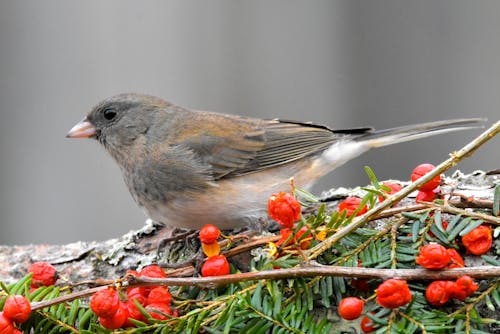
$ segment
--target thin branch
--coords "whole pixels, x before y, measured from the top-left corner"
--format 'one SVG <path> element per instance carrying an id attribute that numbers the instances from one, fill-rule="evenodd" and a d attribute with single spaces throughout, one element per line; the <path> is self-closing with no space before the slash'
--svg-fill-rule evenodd
<path id="1" fill-rule="evenodd" d="M 198 286 L 206 288 L 215 288 L 219 286 L 235 283 L 268 279 L 285 279 L 303 277 L 325 276 L 338 277 L 352 277 L 370 279 L 374 278 L 383 279 L 396 278 L 406 280 L 450 280 L 465 275 L 475 278 L 482 279 L 495 278 L 500 276 L 500 267 L 494 266 L 468 267 L 434 271 L 423 269 L 386 269 L 354 267 L 329 266 L 313 263 L 304 266 L 287 269 L 269 270 L 210 277 L 177 277 L 157 278 L 126 276 L 123 280 L 107 285 L 76 292 L 45 301 L 33 303 L 32 310 L 38 310 L 52 305 L 70 301 L 91 295 L 98 291 L 114 284 L 129 288 L 141 286 Z"/>
<path id="2" fill-rule="evenodd" d="M 402 317 L 415 324 L 419 327 L 422 332 L 422 334 L 427 334 L 427 330 L 426 330 L 424 325 L 420 322 L 413 318 L 405 314 L 405 313 L 398 310 L 398 315 L 400 315 Z"/>
<path id="3" fill-rule="evenodd" d="M 372 220 L 377 220 L 379 219 L 392 217 L 396 215 L 397 214 L 405 212 L 413 212 L 427 209 L 427 206 L 426 206 L 422 204 L 412 204 L 414 205 L 410 205 L 402 206 L 392 207 L 382 211 L 370 218 L 370 222 Z"/>
<path id="4" fill-rule="evenodd" d="M 327 276 L 338 277 L 351 277 L 371 279 L 372 278 L 378 278 L 384 280 L 390 278 L 395 278 L 407 280 L 438 280 L 455 279 L 461 276 L 466 275 L 476 278 L 483 279 L 494 278 L 500 276 L 500 267 L 494 266 L 489 266 L 458 268 L 436 271 L 421 269 L 387 269 L 355 267 L 328 266 L 315 263 L 295 268 L 242 273 L 211 277 L 156 278 L 142 277 L 130 277 L 129 281 L 130 285 L 126 287 L 163 285 L 170 286 L 199 286 L 207 288 L 212 288 L 233 283 L 266 279 L 285 279 L 301 277 Z"/>
<path id="5" fill-rule="evenodd" d="M 223 254 L 227 257 L 231 257 L 236 255 L 240 253 L 246 252 L 252 249 L 260 247 L 264 245 L 266 245 L 270 242 L 277 242 L 282 237 L 278 235 L 274 236 L 256 237 L 253 238 L 248 242 L 223 252 Z"/>
<path id="6" fill-rule="evenodd" d="M 493 208 L 493 200 L 479 199 L 472 196 L 467 196 L 461 193 L 453 192 L 449 194 L 452 197 L 459 197 L 461 201 L 450 201 L 453 206 L 460 207 L 478 208 L 491 209 Z"/>
<path id="7" fill-rule="evenodd" d="M 493 224 L 500 225 L 500 218 L 491 215 L 485 214 L 478 212 L 468 211 L 463 209 L 448 205 L 442 205 L 434 203 L 427 202 L 422 204 L 428 207 L 434 208 L 438 207 L 444 212 L 456 215 L 468 216 L 477 219 L 481 219 L 485 221 Z"/>

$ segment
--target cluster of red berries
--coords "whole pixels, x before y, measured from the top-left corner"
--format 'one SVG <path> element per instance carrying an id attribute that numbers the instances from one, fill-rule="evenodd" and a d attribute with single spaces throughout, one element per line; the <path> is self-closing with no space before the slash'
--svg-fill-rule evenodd
<path id="1" fill-rule="evenodd" d="M 360 317 L 364 306 L 364 301 L 359 298 L 355 297 L 346 297 L 341 300 L 339 304 L 338 309 L 339 315 L 343 318 L 347 320 L 354 320 Z M 364 333 L 369 333 L 375 330 L 374 324 L 366 314 L 361 321 L 360 326 Z"/>
<path id="2" fill-rule="evenodd" d="M 310 248 L 312 241 L 312 235 L 310 229 L 306 226 L 301 227 L 297 232 L 293 225 L 300 220 L 301 214 L 301 206 L 296 197 L 291 194 L 283 192 L 279 192 L 270 196 L 268 203 L 268 213 L 270 217 L 283 227 L 280 230 L 281 239 L 276 244 L 277 246 L 290 247 L 296 247 L 304 250 Z"/>
<path id="3" fill-rule="evenodd" d="M 426 298 L 429 303 L 434 306 L 438 307 L 442 306 L 448 302 L 450 298 L 454 298 L 459 300 L 464 301 L 466 297 L 473 295 L 478 288 L 478 285 L 475 284 L 471 277 L 465 275 L 460 277 L 455 281 L 448 281 L 440 280 L 434 281 L 430 283 L 426 290 Z"/>
<path id="4" fill-rule="evenodd" d="M 351 196 L 339 203 L 338 210 L 341 214 L 345 210 L 347 218 L 348 217 L 355 213 L 357 217 L 367 212 L 367 206 L 360 207 L 362 200 L 360 197 Z M 428 201 L 432 201 L 436 198 L 436 194 L 441 181 L 439 174 L 437 176 L 420 187 L 416 200 L 416 202 Z M 381 191 L 384 194 L 377 197 L 381 203 L 387 195 L 391 195 L 396 193 L 402 189 L 401 184 L 386 181 L 382 183 Z M 414 169 L 411 175 L 412 182 L 414 182 L 434 169 L 436 167 L 431 164 L 421 164 Z"/>
<path id="5" fill-rule="evenodd" d="M 383 307 L 393 309 L 408 304 L 412 298 L 412 294 L 405 280 L 389 279 L 380 284 L 376 290 L 377 298 L 377 303 Z M 347 320 L 354 320 L 360 317 L 363 311 L 364 301 L 356 297 L 346 297 L 341 300 L 338 307 L 339 316 Z M 365 315 L 361 322 L 361 328 L 365 333 L 369 333 L 375 330 L 375 326 L 369 317 Z"/>
<path id="6" fill-rule="evenodd" d="M 14 325 L 14 323 L 24 323 L 29 319 L 31 312 L 31 305 L 29 301 L 25 296 L 19 295 L 11 295 L 6 298 L 2 312 L 0 312 L 0 333 L 5 334 L 20 334 L 21 332 Z M 32 290 L 44 286 L 50 286 L 55 284 L 58 277 L 57 270 L 50 264 L 46 262 L 36 262 L 31 265 L 28 270 L 32 275 L 31 286 Z"/>
<path id="7" fill-rule="evenodd" d="M 437 243 L 431 243 L 421 247 L 420 252 L 416 259 L 416 263 L 427 269 L 434 270 L 438 270 L 446 268 L 457 268 L 464 267 L 464 260 L 456 250 L 452 248 L 447 249 L 443 246 Z"/>
<path id="8" fill-rule="evenodd" d="M 164 320 L 172 316 L 177 316 L 176 311 L 171 310 L 172 297 L 167 287 L 161 286 L 153 286 L 151 287 L 137 287 L 127 289 L 124 301 L 121 300 L 119 292 L 113 287 L 108 287 L 95 293 L 90 300 L 90 309 L 97 315 L 102 326 L 108 329 L 116 329 L 124 327 L 132 327 L 135 325 L 129 320 L 132 319 L 143 322 L 147 320 L 137 306 L 137 303 L 144 307 L 150 316 L 155 319 Z M 163 269 L 156 265 L 145 266 L 140 272 L 129 270 L 127 271 L 127 275 L 139 276 L 157 278 L 165 278 L 167 276 Z"/>
<path id="9" fill-rule="evenodd" d="M 490 227 L 486 225 L 481 225 L 462 237 L 462 243 L 469 253 L 476 255 L 481 255 L 488 252 L 492 245 L 492 232 Z M 416 202 L 429 201 L 433 201 L 436 197 L 441 180 L 440 176 L 438 175 L 431 180 L 420 187 L 417 195 Z M 412 183 L 435 169 L 435 166 L 431 164 L 425 163 L 417 166 L 413 171 L 411 175 Z M 463 260 L 455 249 L 448 249 L 447 251 L 451 258 L 451 265 L 442 267 L 454 268 L 457 267 L 463 267 Z M 383 184 L 391 189 L 390 195 L 400 190 L 402 188 L 397 184 L 393 184 L 385 183 Z M 443 222 L 443 228 L 447 228 L 447 222 Z M 447 257 L 444 254 L 442 261 Z"/>
<path id="10" fill-rule="evenodd" d="M 22 323 L 26 322 L 29 318 L 31 313 L 31 307 L 30 303 L 26 297 L 21 295 L 12 295 L 7 298 L 4 305 L 3 310 L 0 314 L 0 333 L 5 334 L 18 334 L 22 332 L 16 328 L 15 329 L 14 323 Z"/>
<path id="11" fill-rule="evenodd" d="M 211 224 L 207 224 L 202 227 L 199 233 L 200 240 L 202 244 L 202 248 L 207 258 L 203 264 L 201 271 L 203 277 L 214 276 L 226 275 L 230 273 L 230 267 L 227 259 L 224 255 L 220 254 L 220 247 L 217 241 L 221 234 L 220 230 L 215 226 Z"/>
<path id="12" fill-rule="evenodd" d="M 416 200 L 417 203 L 422 202 L 432 202 L 436 197 L 438 190 L 438 186 L 440 185 L 441 179 L 440 175 L 436 175 L 433 179 L 426 183 L 421 186 L 417 195 Z M 414 182 L 428 173 L 435 169 L 435 166 L 431 164 L 425 163 L 426 164 L 421 164 L 416 167 L 413 171 L 411 175 L 411 181 Z"/>
<path id="13" fill-rule="evenodd" d="M 491 227 L 487 225 L 480 225 L 461 237 L 462 243 L 468 253 L 475 255 L 481 255 L 485 254 L 489 251 L 492 246 L 493 240 Z M 447 268 L 458 268 L 464 266 L 463 260 L 455 249 L 446 249 L 449 254 L 452 262 Z M 446 230 L 448 226 L 448 222 L 444 221 L 443 220 L 442 225 L 443 229 Z M 434 233 L 430 230 L 428 233 L 430 237 L 435 237 Z M 435 248 L 437 257 L 439 255 L 439 251 Z M 444 261 L 444 259 L 440 259 L 440 261 Z M 411 237 L 411 234 L 407 235 Z M 441 267 L 436 269 L 442 269 Z"/>
<path id="14" fill-rule="evenodd" d="M 269 216 L 279 224 L 285 228 L 293 228 L 295 222 L 300 221 L 301 211 L 301 206 L 296 197 L 291 194 L 283 192 L 279 192 L 270 196 L 268 200 L 268 212 Z"/>
<path id="15" fill-rule="evenodd" d="M 465 298 L 474 294 L 478 287 L 469 276 L 460 276 L 455 282 L 442 280 L 434 281 L 426 288 L 426 300 L 432 305 L 438 307 L 447 303 L 450 298 L 454 298 L 463 301 Z M 429 270 L 438 270 L 448 268 L 455 268 L 464 267 L 464 261 L 455 249 L 447 249 L 441 245 L 436 243 L 432 243 L 422 247 L 418 256 L 416 259 L 416 263 Z"/>
<path id="16" fill-rule="evenodd" d="M 367 212 L 368 208 L 366 204 L 361 208 L 362 199 L 358 197 L 354 196 L 350 196 L 345 199 L 339 203 L 338 207 L 338 211 L 341 215 L 345 210 L 347 218 L 348 217 L 354 214 L 357 216 L 359 216 Z M 402 186 L 397 183 L 387 181 L 382 183 L 382 189 L 380 189 L 384 195 L 379 195 L 378 198 L 379 202 L 384 201 L 386 196 L 391 195 L 401 190 Z"/>

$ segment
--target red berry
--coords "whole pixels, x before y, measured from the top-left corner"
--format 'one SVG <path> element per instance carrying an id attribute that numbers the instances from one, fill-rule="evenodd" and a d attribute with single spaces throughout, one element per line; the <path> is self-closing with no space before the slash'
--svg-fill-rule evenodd
<path id="1" fill-rule="evenodd" d="M 116 313 L 111 317 L 110 318 L 100 317 L 99 316 L 99 321 L 104 328 L 109 329 L 117 329 L 123 327 L 125 323 L 129 316 L 128 311 L 128 309 L 125 303 L 120 303 L 120 306 Z"/>
<path id="2" fill-rule="evenodd" d="M 27 321 L 30 316 L 31 311 L 31 307 L 30 303 L 26 297 L 21 295 L 14 295 L 8 297 L 4 305 L 3 314 L 14 322 L 18 323 L 22 323 Z"/>
<path id="3" fill-rule="evenodd" d="M 369 282 L 368 284 L 368 279 L 354 278 L 352 278 L 351 281 L 351 286 L 356 289 L 360 291 L 369 291 L 370 289 Z M 361 268 L 363 267 L 362 262 L 359 258 L 358 261 L 357 267 Z"/>
<path id="4" fill-rule="evenodd" d="M 300 219 L 301 209 L 300 204 L 294 196 L 288 193 L 280 192 L 275 194 L 271 195 L 268 201 L 268 213 L 271 218 L 284 227 L 292 228 L 294 223 Z"/>
<path id="5" fill-rule="evenodd" d="M 357 210 L 360 205 L 362 201 L 360 198 L 352 196 L 353 197 L 348 197 L 341 202 L 339 203 L 338 208 L 339 213 L 342 213 L 345 209 L 347 216 L 350 216 Z M 367 210 L 367 206 L 366 205 L 355 215 L 358 216 L 363 214 L 368 211 Z"/>
<path id="6" fill-rule="evenodd" d="M 144 276 L 154 278 L 166 278 L 167 276 L 163 269 L 160 266 L 156 265 L 151 265 L 144 267 L 140 272 L 140 276 Z"/>
<path id="7" fill-rule="evenodd" d="M 462 242 L 467 250 L 471 253 L 475 255 L 482 255 L 488 252 L 492 245 L 492 232 L 490 227 L 483 225 L 477 227 L 467 234 L 462 237 Z"/>
<path id="8" fill-rule="evenodd" d="M 433 202 L 436 198 L 436 193 L 433 191 L 418 191 L 416 199 L 416 203 L 427 202 Z"/>
<path id="9" fill-rule="evenodd" d="M 163 320 L 168 319 L 168 315 L 172 315 L 172 311 L 168 304 L 162 303 L 152 303 L 154 304 L 149 304 L 146 308 L 146 309 L 152 317 L 156 319 Z"/>
<path id="10" fill-rule="evenodd" d="M 221 233 L 219 229 L 214 225 L 210 224 L 205 224 L 202 228 L 199 233 L 200 240 L 202 243 L 209 244 L 216 242 L 219 237 Z"/>
<path id="11" fill-rule="evenodd" d="M 159 287 L 153 288 L 150 292 L 147 298 L 147 304 L 156 304 L 161 303 L 169 305 L 170 304 L 172 300 L 172 296 L 169 291 L 166 287 L 161 286 Z"/>
<path id="12" fill-rule="evenodd" d="M 275 245 L 279 246 L 283 244 L 284 247 L 289 246 L 293 243 L 294 238 L 292 237 L 293 231 L 291 228 L 288 228 L 284 227 L 286 228 L 281 228 L 280 231 L 281 239 L 275 243 L 277 244 Z M 288 242 L 285 241 L 289 240 L 288 241 Z"/>
<path id="13" fill-rule="evenodd" d="M 140 276 L 142 276 L 154 278 L 166 278 L 167 276 L 163 269 L 160 266 L 156 265 L 151 265 L 144 267 L 140 272 Z M 146 295 L 150 292 L 153 287 L 151 286 L 147 286 L 149 287 L 145 287 Z"/>
<path id="14" fill-rule="evenodd" d="M 450 293 L 451 297 L 458 299 L 462 301 L 467 297 L 473 295 L 478 288 L 478 285 L 475 284 L 473 280 L 470 276 L 465 275 L 458 278 L 454 284 L 450 288 Z"/>
<path id="15" fill-rule="evenodd" d="M 46 262 L 35 262 L 29 267 L 28 272 L 33 273 L 31 287 L 49 286 L 54 285 L 58 278 L 58 274 L 56 268 L 50 264 Z"/>
<path id="16" fill-rule="evenodd" d="M 363 332 L 366 333 L 370 333 L 374 331 L 375 331 L 375 329 L 373 321 L 366 315 L 362 318 L 360 326 Z"/>
<path id="17" fill-rule="evenodd" d="M 352 287 L 359 291 L 369 291 L 370 289 L 369 283 L 367 279 L 353 278 L 350 283 Z"/>
<path id="18" fill-rule="evenodd" d="M 120 306 L 120 300 L 118 294 L 116 290 L 110 287 L 106 288 L 107 289 L 100 290 L 93 295 L 90 300 L 90 307 L 92 310 L 98 317 L 109 318 L 113 317 L 118 310 Z"/>
<path id="19" fill-rule="evenodd" d="M 435 243 L 431 243 L 424 246 L 420 249 L 420 253 L 416 259 L 416 263 L 427 269 L 436 270 L 442 269 L 446 267 L 450 262 L 451 258 L 446 248 L 439 244 Z"/>
<path id="20" fill-rule="evenodd" d="M 0 334 L 13 334 L 15 329 L 11 319 L 10 319 L 3 314 L 3 312 L 0 312 Z"/>
<path id="21" fill-rule="evenodd" d="M 281 239 L 275 244 L 278 246 L 282 245 L 286 247 L 292 245 L 293 243 L 298 244 L 301 249 L 305 250 L 309 248 L 311 244 L 312 240 L 312 235 L 309 231 L 309 229 L 307 226 L 303 226 L 296 234 L 294 237 L 290 237 L 294 231 L 289 228 L 282 228 L 280 231 Z M 285 245 L 285 243 L 288 239 L 288 241 Z M 305 234 L 307 231 L 307 235 Z"/>
<path id="22" fill-rule="evenodd" d="M 297 233 L 295 237 L 295 240 L 299 245 L 302 250 L 305 250 L 309 248 L 312 242 L 312 235 L 308 227 L 307 226 L 303 226 Z"/>
<path id="23" fill-rule="evenodd" d="M 392 279 L 388 279 L 381 284 L 376 290 L 377 296 L 377 301 L 380 306 L 387 308 L 396 308 L 405 305 L 411 301 L 412 296 L 408 286 L 405 280 Z"/>
<path id="24" fill-rule="evenodd" d="M 132 288 L 127 290 L 128 300 L 132 300 L 132 301 L 136 299 L 141 305 L 145 305 L 148 296 L 148 292 L 145 287 L 135 287 L 137 288 Z"/>
<path id="25" fill-rule="evenodd" d="M 450 256 L 450 260 L 451 258 L 450 264 L 446 267 L 449 268 L 461 268 L 465 266 L 464 261 L 460 254 L 454 249 L 451 248 L 446 250 Z"/>
<path id="26" fill-rule="evenodd" d="M 346 297 L 341 300 L 339 304 L 338 309 L 339 315 L 343 318 L 347 320 L 353 320 L 358 318 L 361 314 L 363 309 L 364 303 L 362 300 L 356 297 Z"/>
<path id="27" fill-rule="evenodd" d="M 450 297 L 450 288 L 454 283 L 450 281 L 437 280 L 439 281 L 434 281 L 430 283 L 426 290 L 426 298 L 429 303 L 434 306 L 438 307 L 442 306 L 447 303 Z"/>
<path id="28" fill-rule="evenodd" d="M 413 170 L 411 177 L 412 182 L 414 182 L 434 169 L 435 169 L 435 166 L 431 164 L 422 164 L 418 166 Z M 431 191 L 437 187 L 440 183 L 441 182 L 440 175 L 438 175 L 431 180 L 420 187 L 420 190 L 423 191 L 428 192 L 426 191 Z"/>
<path id="29" fill-rule="evenodd" d="M 125 304 L 127 310 L 128 316 L 124 326 L 129 327 L 135 327 L 135 326 L 132 322 L 128 320 L 130 318 L 139 321 L 145 321 L 145 317 L 144 316 L 137 307 L 133 300 L 128 300 Z"/>
<path id="30" fill-rule="evenodd" d="M 391 182 L 383 182 L 382 184 L 387 187 L 390 188 L 390 191 L 387 191 L 383 190 L 383 194 L 384 193 L 388 195 L 391 195 L 395 193 L 396 193 L 402 189 L 402 187 L 400 184 Z M 385 200 L 384 196 L 378 196 L 378 200 L 381 202 Z"/>
<path id="31" fill-rule="evenodd" d="M 201 270 L 203 277 L 214 276 L 225 275 L 229 274 L 230 270 L 229 264 L 225 256 L 221 255 L 216 255 L 208 258 L 203 265 Z"/>

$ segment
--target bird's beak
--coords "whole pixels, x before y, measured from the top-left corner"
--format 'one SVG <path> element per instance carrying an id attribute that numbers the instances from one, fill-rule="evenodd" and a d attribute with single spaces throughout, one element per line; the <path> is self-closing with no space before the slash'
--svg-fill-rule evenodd
<path id="1" fill-rule="evenodd" d="M 66 136 L 68 138 L 89 138 L 95 135 L 96 133 L 96 128 L 86 119 L 88 118 L 84 118 L 71 129 Z"/>

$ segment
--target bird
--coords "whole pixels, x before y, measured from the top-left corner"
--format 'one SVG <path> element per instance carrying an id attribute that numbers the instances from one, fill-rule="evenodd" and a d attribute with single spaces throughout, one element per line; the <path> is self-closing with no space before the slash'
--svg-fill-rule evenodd
<path id="1" fill-rule="evenodd" d="M 120 167 L 125 182 L 134 200 L 145 212 L 147 216 L 155 222 L 185 229 L 197 230 L 208 223 L 225 230 L 251 226 L 260 220 L 267 220 L 267 200 L 271 194 L 289 190 L 291 177 L 301 189 L 308 189 L 323 176 L 350 160 L 371 149 L 448 132 L 477 127 L 483 119 L 473 118 L 436 121 L 381 130 L 365 127 L 346 129 L 335 129 L 315 123 L 276 119 L 259 119 L 207 111 L 192 110 L 176 105 L 154 96 L 135 93 L 124 93 L 104 99 L 67 133 L 68 138 L 93 138 L 99 142 Z"/>

